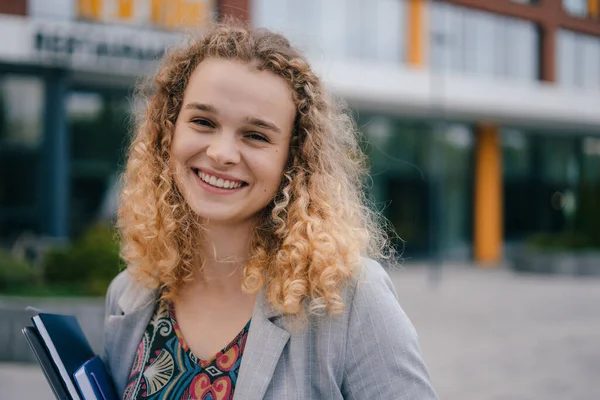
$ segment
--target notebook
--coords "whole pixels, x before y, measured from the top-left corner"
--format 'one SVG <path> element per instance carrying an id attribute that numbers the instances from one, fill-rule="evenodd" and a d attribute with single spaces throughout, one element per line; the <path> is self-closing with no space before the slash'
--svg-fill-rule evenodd
<path id="1" fill-rule="evenodd" d="M 75 316 L 41 313 L 31 318 L 33 323 L 38 332 L 41 339 L 66 388 L 66 390 L 72 400 L 80 400 L 81 396 L 76 387 L 73 375 L 79 367 L 83 365 L 88 360 L 92 359 L 95 355 L 84 334 Z"/>
<path id="2" fill-rule="evenodd" d="M 71 399 L 68 393 L 60 375 L 53 362 L 38 333 L 36 328 L 30 327 L 26 327 L 21 330 L 40 365 L 45 377 L 49 384 L 56 399 L 59 400 L 69 400 Z"/>

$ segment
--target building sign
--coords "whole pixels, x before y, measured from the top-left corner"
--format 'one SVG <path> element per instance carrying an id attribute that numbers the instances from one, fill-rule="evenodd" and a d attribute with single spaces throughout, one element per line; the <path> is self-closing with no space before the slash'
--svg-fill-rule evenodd
<path id="1" fill-rule="evenodd" d="M 38 59 L 63 63 L 74 68 L 104 68 L 107 72 L 114 70 L 124 72 L 140 73 L 150 68 L 162 55 L 167 47 L 180 39 L 179 35 L 164 32 L 139 29 L 132 27 L 91 24 L 79 22 L 64 24 L 51 24 L 37 22 L 32 33 L 34 53 Z"/>
<path id="2" fill-rule="evenodd" d="M 159 58 L 164 51 L 159 42 L 155 45 L 144 44 L 129 40 L 115 40 L 114 35 L 100 34 L 93 29 L 67 29 L 55 29 L 44 26 L 37 26 L 34 33 L 34 50 L 40 55 L 47 58 L 55 56 L 57 60 L 74 61 L 87 59 L 91 62 L 102 62 L 102 59 L 116 59 L 136 61 L 153 61 Z"/>
<path id="3" fill-rule="evenodd" d="M 9 61 L 38 65 L 50 65 L 74 70 L 133 76 L 144 74 L 154 67 L 166 48 L 179 42 L 182 38 L 180 33 L 146 29 L 129 26 L 115 26 L 85 22 L 32 20 L 24 17 L 0 16 L 0 36 L 16 38 L 14 41 L 0 41 L 0 62 Z"/>
<path id="4" fill-rule="evenodd" d="M 160 27 L 166 29 L 184 29 L 202 26 L 212 19 L 212 14 L 214 7 L 213 0 L 77 0 L 77 12 L 78 18 L 107 23 L 123 24 Z"/>

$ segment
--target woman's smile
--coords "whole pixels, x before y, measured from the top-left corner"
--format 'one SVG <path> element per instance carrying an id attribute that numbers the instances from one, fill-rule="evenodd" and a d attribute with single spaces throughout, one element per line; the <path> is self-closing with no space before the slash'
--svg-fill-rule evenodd
<path id="1" fill-rule="evenodd" d="M 227 195 L 239 192 L 248 185 L 246 182 L 223 176 L 219 174 L 206 172 L 197 168 L 192 168 L 193 173 L 195 174 L 201 187 L 211 193 L 222 195 Z"/>

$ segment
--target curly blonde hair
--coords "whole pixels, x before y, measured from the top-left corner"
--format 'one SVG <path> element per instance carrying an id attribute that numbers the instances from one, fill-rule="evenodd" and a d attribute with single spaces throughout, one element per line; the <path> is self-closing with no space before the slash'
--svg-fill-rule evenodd
<path id="1" fill-rule="evenodd" d="M 267 302 L 286 315 L 333 314 L 341 312 L 344 306 L 340 291 L 362 264 L 362 257 L 394 259 L 378 213 L 370 208 L 363 189 L 367 172 L 366 158 L 361 150 L 358 133 L 349 112 L 330 98 L 309 64 L 283 36 L 264 29 L 253 29 L 238 23 L 217 23 L 196 37 L 191 36 L 184 46 L 170 51 L 152 81 L 139 94 L 145 102 L 144 112 L 140 116 L 129 152 L 119 210 L 118 224 L 121 240 L 121 254 L 132 274 L 151 288 L 160 289 L 165 297 L 175 297 L 181 287 L 198 273 L 198 245 L 202 231 L 201 223 L 184 200 L 175 184 L 169 161 L 173 130 L 190 76 L 201 61 L 208 58 L 236 60 L 276 74 L 289 84 L 297 110 L 288 163 L 284 171 L 279 191 L 264 212 L 253 233 L 249 260 L 244 268 L 243 291 L 254 294 L 264 287 Z"/>

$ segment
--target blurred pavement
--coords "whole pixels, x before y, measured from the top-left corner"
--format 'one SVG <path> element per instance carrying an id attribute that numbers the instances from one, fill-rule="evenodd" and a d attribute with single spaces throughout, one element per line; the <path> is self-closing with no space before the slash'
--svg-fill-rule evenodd
<path id="1" fill-rule="evenodd" d="M 442 267 L 441 281 L 432 285 L 430 269 L 423 267 L 407 268 L 390 273 L 397 288 L 402 305 L 417 328 L 424 357 L 431 373 L 434 385 L 442 400 L 556 400 L 561 399 L 598 400 L 600 391 L 600 279 L 550 276 L 517 275 L 505 269 L 495 270 L 479 270 L 455 265 Z M 37 365 L 0 364 L 0 400 L 51 399 L 51 394 Z"/>
<path id="2" fill-rule="evenodd" d="M 458 267 L 443 268 L 441 283 L 436 287 L 430 287 L 426 269 L 410 270 L 393 275 L 402 305 L 417 328 L 424 357 L 441 400 L 600 400 L 600 278 L 527 275 L 516 274 L 507 269 L 493 270 L 477 270 Z"/>

